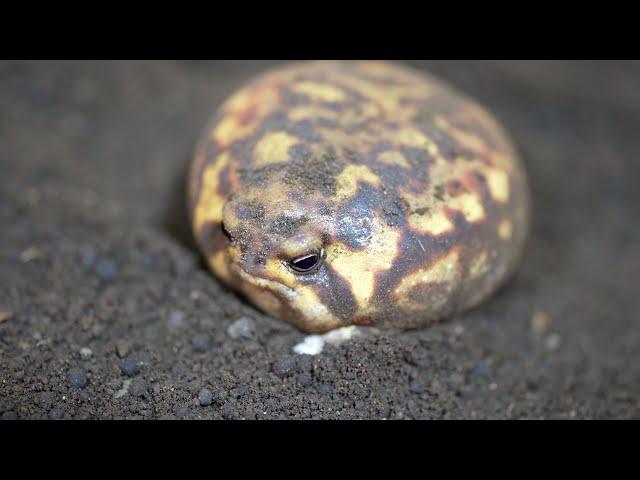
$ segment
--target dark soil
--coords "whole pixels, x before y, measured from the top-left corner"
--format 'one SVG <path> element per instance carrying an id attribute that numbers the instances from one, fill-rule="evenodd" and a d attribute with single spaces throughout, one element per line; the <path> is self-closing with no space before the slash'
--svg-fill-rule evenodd
<path id="1" fill-rule="evenodd" d="M 183 180 L 194 143 L 216 105 L 268 62 L 43 62 L 25 63 L 0 63 L 0 418 L 344 418 L 640 418 L 640 328 L 638 279 L 640 275 L 640 161 L 640 63 L 495 62 L 430 62 L 423 65 L 489 106 L 512 132 L 529 170 L 535 218 L 523 262 L 513 280 L 487 303 L 466 316 L 427 330 L 365 339 L 311 357 L 294 355 L 291 349 L 304 335 L 281 322 L 266 317 L 227 291 L 202 266 L 186 226 Z"/>

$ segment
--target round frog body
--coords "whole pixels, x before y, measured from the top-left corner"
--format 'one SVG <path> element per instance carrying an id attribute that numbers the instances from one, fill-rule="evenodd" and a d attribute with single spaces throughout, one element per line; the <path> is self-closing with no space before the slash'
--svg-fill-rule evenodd
<path id="1" fill-rule="evenodd" d="M 478 104 L 435 78 L 401 65 L 384 62 L 321 62 L 294 64 L 265 73 L 232 95 L 220 108 L 197 145 L 188 180 L 189 211 L 196 240 L 211 269 L 227 285 L 240 292 L 267 313 L 290 322 L 306 332 L 324 332 L 337 327 L 357 325 L 405 329 L 421 327 L 465 311 L 486 299 L 513 271 L 520 256 L 528 229 L 529 197 L 525 171 L 513 147 L 497 121 Z"/>

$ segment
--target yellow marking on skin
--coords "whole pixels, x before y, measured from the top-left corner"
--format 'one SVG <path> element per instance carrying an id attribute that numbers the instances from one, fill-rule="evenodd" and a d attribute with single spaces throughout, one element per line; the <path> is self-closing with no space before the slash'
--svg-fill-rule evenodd
<path id="1" fill-rule="evenodd" d="M 474 193 L 469 192 L 455 197 L 446 195 L 443 201 L 434 201 L 428 194 L 426 199 L 421 195 L 406 194 L 404 198 L 408 201 L 411 212 L 408 219 L 409 226 L 413 229 L 422 233 L 433 235 L 440 235 L 444 233 L 451 232 L 455 227 L 453 223 L 448 216 L 446 210 L 458 211 L 462 214 L 467 222 L 474 223 L 485 219 L 485 212 L 480 198 Z M 420 213 L 415 211 L 426 208 L 426 212 Z"/>
<path id="2" fill-rule="evenodd" d="M 441 209 L 431 213 L 420 214 L 414 213 L 410 214 L 408 221 L 409 225 L 413 230 L 432 235 L 440 235 L 447 232 L 453 231 L 454 225 L 449 219 L 443 210 Z"/>
<path id="3" fill-rule="evenodd" d="M 488 150 L 488 146 L 484 140 L 479 136 L 475 134 L 455 127 L 445 118 L 439 115 L 434 118 L 435 125 L 441 129 L 451 134 L 460 144 L 466 148 L 476 152 L 483 152 Z"/>
<path id="4" fill-rule="evenodd" d="M 474 223 L 484 219 L 485 217 L 485 211 L 479 196 L 473 193 L 466 193 L 456 197 L 452 197 L 447 200 L 446 204 L 450 209 L 460 211 L 468 223 Z"/>
<path id="5" fill-rule="evenodd" d="M 353 196 L 357 190 L 358 181 L 367 182 L 375 186 L 379 186 L 381 182 L 380 178 L 368 167 L 364 165 L 347 165 L 336 178 L 337 189 L 336 196 L 337 202 Z"/>
<path id="6" fill-rule="evenodd" d="M 260 308 L 267 313 L 277 317 L 279 314 L 282 304 L 281 300 L 270 290 L 261 286 L 257 286 L 247 281 L 243 283 L 242 290 L 248 298 L 249 298 Z"/>
<path id="7" fill-rule="evenodd" d="M 267 115 L 275 111 L 279 106 L 279 94 L 277 88 L 273 85 L 267 85 L 263 83 L 247 87 L 234 94 L 222 107 L 224 114 L 212 132 L 212 138 L 221 148 L 225 148 L 237 140 L 244 138 L 251 134 Z"/>
<path id="8" fill-rule="evenodd" d="M 471 262 L 469 270 L 469 274 L 471 278 L 476 278 L 487 271 L 488 266 L 486 262 L 487 262 L 488 254 L 486 251 L 482 251 L 481 253 L 475 256 Z"/>
<path id="9" fill-rule="evenodd" d="M 228 98 L 228 100 L 222 105 L 222 110 L 228 112 L 235 112 L 242 111 L 250 107 L 252 99 L 252 91 L 248 88 L 244 88 L 239 90 Z"/>
<path id="10" fill-rule="evenodd" d="M 369 304 L 375 288 L 375 277 L 377 273 L 391 268 L 398 251 L 398 244 L 402 234 L 398 231 L 390 228 L 378 218 L 374 216 L 375 222 L 374 232 L 366 249 L 359 251 L 353 251 L 347 245 L 340 243 L 331 244 L 327 248 L 327 262 L 351 287 L 352 292 L 359 308 L 359 314 L 370 313 L 371 309 Z"/>
<path id="11" fill-rule="evenodd" d="M 400 190 L 410 207 L 410 212 L 408 220 L 410 228 L 423 234 L 438 235 L 452 231 L 455 227 L 449 216 L 451 212 L 460 212 L 468 223 L 480 222 L 486 218 L 486 213 L 480 196 L 474 189 L 469 173 L 475 171 L 486 172 L 487 167 L 479 161 L 461 159 L 451 162 L 436 162 L 429 167 L 429 178 L 430 186 L 427 191 L 421 194 Z M 437 195 L 436 189 L 448 184 L 451 180 L 458 180 L 467 188 L 464 193 L 454 196 L 445 191 Z"/>
<path id="12" fill-rule="evenodd" d="M 254 166 L 259 167 L 271 164 L 284 163 L 290 161 L 289 149 L 300 141 L 297 138 L 285 132 L 276 132 L 265 135 L 256 145 L 254 151 Z"/>
<path id="13" fill-rule="evenodd" d="M 231 275 L 229 268 L 229 263 L 231 255 L 229 250 L 225 249 L 220 251 L 213 255 L 208 257 L 208 262 L 212 269 L 222 280 L 228 284 L 230 284 L 232 280 Z M 232 249 L 236 247 L 228 247 Z"/>
<path id="14" fill-rule="evenodd" d="M 426 138 L 426 144 L 425 146 L 429 154 L 430 155 L 438 160 L 441 160 L 446 161 L 441 158 L 440 151 L 436 143 L 431 139 L 427 137 Z"/>
<path id="15" fill-rule="evenodd" d="M 303 81 L 293 85 L 292 90 L 297 93 L 305 95 L 314 100 L 317 100 L 322 102 L 335 103 L 344 102 L 347 97 L 344 91 L 332 85 L 308 81 Z"/>
<path id="16" fill-rule="evenodd" d="M 394 115 L 397 118 L 409 119 L 416 114 L 417 107 L 415 103 L 401 104 L 402 99 L 413 100 L 418 100 L 427 98 L 431 93 L 429 86 L 424 82 L 403 85 L 397 84 L 382 84 L 367 80 L 357 76 L 334 72 L 333 74 L 335 81 L 357 92 L 378 104 L 384 111 Z"/>
<path id="17" fill-rule="evenodd" d="M 490 194 L 495 201 L 502 203 L 504 203 L 508 201 L 510 193 L 509 178 L 506 172 L 500 169 L 492 168 L 494 169 L 488 169 L 485 173 Z"/>
<path id="18" fill-rule="evenodd" d="M 458 128 L 454 126 L 445 118 L 441 116 L 436 116 L 435 123 L 442 130 L 447 132 L 451 135 L 464 147 L 490 159 L 493 168 L 485 166 L 488 172 L 488 177 L 492 177 L 489 181 L 492 196 L 498 201 L 502 202 L 506 202 L 509 196 L 508 175 L 512 168 L 513 164 L 513 155 L 500 150 L 491 148 L 484 138 L 475 133 Z M 496 141 L 502 146 L 499 148 L 505 148 L 509 149 L 509 147 L 504 145 L 504 139 L 500 132 L 495 130 L 498 128 L 494 121 L 485 113 L 481 114 L 486 118 L 477 124 L 482 128 L 487 129 L 494 134 Z"/>
<path id="19" fill-rule="evenodd" d="M 309 119 L 313 120 L 316 119 L 321 119 L 334 120 L 338 119 L 338 115 L 335 111 L 312 106 L 303 105 L 291 108 L 291 109 L 288 113 L 288 117 L 291 121 L 296 122 Z"/>
<path id="20" fill-rule="evenodd" d="M 383 61 L 361 61 L 357 63 L 357 69 L 367 75 L 384 79 L 396 79 L 400 73 L 405 73 L 395 66 Z"/>
<path id="21" fill-rule="evenodd" d="M 409 298 L 410 292 L 417 286 L 433 284 L 452 283 L 459 273 L 458 268 L 459 248 L 454 248 L 447 254 L 439 259 L 433 264 L 426 268 L 405 276 L 397 287 L 395 288 L 394 293 L 401 306 L 410 310 L 424 308 L 424 304 L 413 301 Z"/>
<path id="22" fill-rule="evenodd" d="M 220 174 L 225 167 L 229 164 L 230 158 L 228 152 L 222 152 L 212 164 L 208 165 L 203 174 L 200 195 L 194 213 L 194 224 L 196 232 L 200 230 L 206 221 L 222 222 L 222 213 L 226 197 L 219 193 L 220 179 Z"/>
<path id="23" fill-rule="evenodd" d="M 411 166 L 402 153 L 395 151 L 385 151 L 378 156 L 378 159 L 383 163 L 390 165 L 395 165 L 400 166 L 404 168 L 411 168 Z"/>
<path id="24" fill-rule="evenodd" d="M 501 239 L 507 240 L 511 238 L 512 234 L 512 223 L 508 220 L 504 219 L 506 220 L 501 221 L 498 227 L 498 233 Z"/>
<path id="25" fill-rule="evenodd" d="M 402 145 L 410 147 L 421 148 L 426 148 L 429 144 L 430 140 L 419 130 L 415 128 L 407 127 L 390 132 L 391 138 Z"/>

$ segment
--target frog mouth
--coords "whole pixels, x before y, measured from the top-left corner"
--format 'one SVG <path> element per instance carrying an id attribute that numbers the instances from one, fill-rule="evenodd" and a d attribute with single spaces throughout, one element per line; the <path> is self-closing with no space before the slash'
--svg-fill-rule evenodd
<path id="1" fill-rule="evenodd" d="M 242 281 L 241 290 L 256 304 L 265 311 L 276 317 L 280 316 L 304 331 L 311 332 L 323 332 L 344 325 L 330 313 L 326 306 L 315 298 L 309 296 L 309 291 L 304 288 L 299 290 L 288 286 L 280 282 L 252 275 L 236 265 L 235 270 Z"/>
<path id="2" fill-rule="evenodd" d="M 288 298 L 295 296 L 296 292 L 294 289 L 280 282 L 253 275 L 247 272 L 240 267 L 236 266 L 234 268 L 241 278 L 252 286 L 267 290 L 274 291 L 282 294 Z"/>

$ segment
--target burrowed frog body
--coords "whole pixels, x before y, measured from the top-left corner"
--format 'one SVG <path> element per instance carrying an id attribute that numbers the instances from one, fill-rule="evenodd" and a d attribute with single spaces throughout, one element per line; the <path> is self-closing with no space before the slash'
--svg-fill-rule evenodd
<path id="1" fill-rule="evenodd" d="M 471 308 L 487 298 L 513 272 L 526 238 L 529 213 L 529 197 L 524 170 L 508 138 L 493 117 L 476 103 L 434 78 L 399 65 L 385 62 L 307 62 L 269 71 L 232 95 L 219 110 L 199 142 L 189 176 L 189 205 L 194 235 L 210 267 L 223 282 L 242 293 L 263 310 L 311 333 L 349 325 L 366 325 L 404 329 L 424 326 Z"/>

